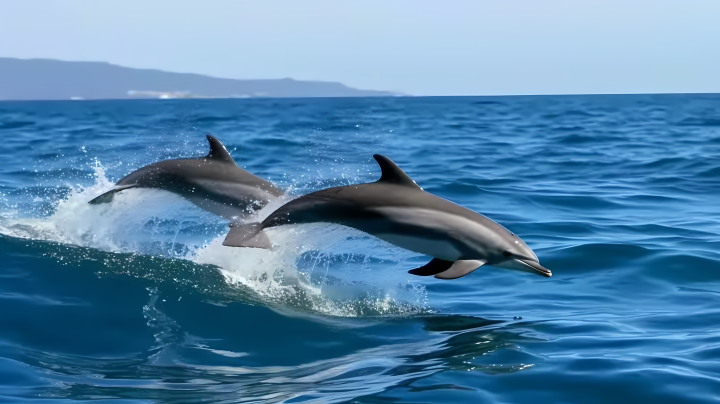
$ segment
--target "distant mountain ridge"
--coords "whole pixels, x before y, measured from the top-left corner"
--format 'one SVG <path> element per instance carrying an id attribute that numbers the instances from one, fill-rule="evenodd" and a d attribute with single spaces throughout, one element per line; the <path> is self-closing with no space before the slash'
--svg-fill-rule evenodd
<path id="1" fill-rule="evenodd" d="M 47 100 L 157 98 L 218 98 L 247 97 L 347 97 L 390 96 L 399 95 L 391 92 L 355 89 L 338 82 L 304 81 L 285 79 L 242 80 L 217 78 L 198 74 L 165 72 L 160 70 L 127 68 L 103 62 L 72 62 L 44 59 L 30 59 L 0 58 L 0 100 Z"/>

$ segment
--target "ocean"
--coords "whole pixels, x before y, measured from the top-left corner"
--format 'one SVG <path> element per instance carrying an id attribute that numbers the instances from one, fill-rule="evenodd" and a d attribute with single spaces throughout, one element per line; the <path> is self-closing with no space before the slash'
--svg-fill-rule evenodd
<path id="1" fill-rule="evenodd" d="M 0 102 L 0 402 L 29 404 L 81 401 L 95 403 L 198 403 L 710 403 L 720 398 L 720 95 L 627 95 L 619 96 L 580 96 L 76 101 Z M 288 190 L 281 200 L 254 214 L 263 218 L 284 201 L 323 188 L 378 180 L 381 171 L 371 156 L 377 152 L 391 158 L 425 190 L 486 215 L 522 237 L 554 275 L 550 278 L 487 266 L 452 282 L 407 274 L 430 260 L 350 228 L 324 223 L 274 228 L 267 232 L 277 247 L 269 250 L 222 247 L 227 222 L 164 190 L 136 189 L 120 192 L 111 205 L 86 204 L 132 170 L 159 160 L 207 155 L 207 132 L 219 137 L 241 167 Z"/>

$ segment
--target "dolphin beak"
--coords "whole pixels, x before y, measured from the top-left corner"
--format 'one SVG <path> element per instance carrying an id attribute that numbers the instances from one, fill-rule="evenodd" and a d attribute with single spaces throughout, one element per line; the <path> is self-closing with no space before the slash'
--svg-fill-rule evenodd
<path id="1" fill-rule="evenodd" d="M 546 277 L 552 277 L 552 272 L 535 261 L 524 259 L 515 258 L 514 261 L 522 265 L 516 265 L 511 269 L 516 269 L 521 271 L 526 272 L 537 274 Z"/>

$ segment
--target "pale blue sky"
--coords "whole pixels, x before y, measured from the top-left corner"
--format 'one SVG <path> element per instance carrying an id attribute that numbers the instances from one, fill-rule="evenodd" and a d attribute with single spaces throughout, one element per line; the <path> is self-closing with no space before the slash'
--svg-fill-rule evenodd
<path id="1" fill-rule="evenodd" d="M 189 72 L 232 78 L 287 78 L 338 81 L 357 88 L 399 91 L 415 95 L 457 95 L 701 92 L 720 92 L 720 0 L 494 0 L 454 0 L 434 1 L 412 0 L 255 0 L 101 0 L 0 0 L 0 56 L 108 62 L 131 67 L 157 68 L 170 71 Z"/>

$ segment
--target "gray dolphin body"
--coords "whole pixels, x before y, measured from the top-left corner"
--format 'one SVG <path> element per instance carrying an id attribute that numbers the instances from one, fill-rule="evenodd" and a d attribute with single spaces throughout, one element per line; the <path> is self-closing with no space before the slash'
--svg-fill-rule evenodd
<path id="1" fill-rule="evenodd" d="M 406 249 L 434 257 L 428 265 L 408 271 L 412 274 L 423 276 L 433 275 L 441 279 L 455 279 L 468 274 L 484 264 L 538 274 L 547 277 L 551 277 L 551 271 L 540 265 L 537 256 L 520 238 L 492 220 L 482 215 L 424 191 L 386 156 L 374 155 L 382 170 L 382 177 L 377 182 L 331 188 L 311 193 L 291 201 L 281 207 L 260 223 L 241 224 L 231 223 L 231 229 L 223 244 L 227 246 L 265 248 L 271 248 L 271 243 L 263 229 L 282 225 L 318 222 L 331 222 L 355 228 Z"/>
<path id="2" fill-rule="evenodd" d="M 204 157 L 167 160 L 151 164 L 134 171 L 116 183 L 117 187 L 93 199 L 88 203 L 95 204 L 111 202 L 116 192 L 131 188 L 152 188 L 166 190 L 180 195 L 199 207 L 230 220 L 234 220 L 247 214 L 251 208 L 257 209 L 263 207 L 271 200 L 281 195 L 283 191 L 271 183 L 244 170 L 237 165 L 221 142 L 211 135 L 206 135 L 210 145 L 210 153 Z"/>

